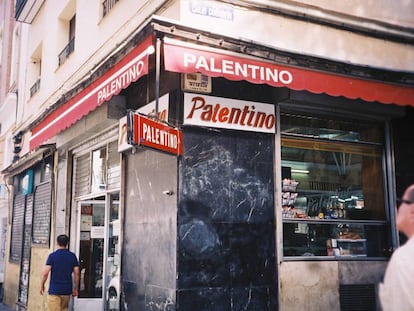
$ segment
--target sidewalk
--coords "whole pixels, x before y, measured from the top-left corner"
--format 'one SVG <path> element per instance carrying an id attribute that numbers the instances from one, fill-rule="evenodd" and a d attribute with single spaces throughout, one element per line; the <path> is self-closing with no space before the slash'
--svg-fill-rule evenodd
<path id="1" fill-rule="evenodd" d="M 5 303 L 0 302 L 0 311 L 13 311 L 13 309 L 4 304 Z"/>

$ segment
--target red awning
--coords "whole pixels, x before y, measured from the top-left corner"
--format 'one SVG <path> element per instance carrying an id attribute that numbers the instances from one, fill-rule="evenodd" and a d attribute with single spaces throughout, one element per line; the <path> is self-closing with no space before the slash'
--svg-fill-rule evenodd
<path id="1" fill-rule="evenodd" d="M 150 35 L 145 41 L 135 48 L 103 75 L 64 104 L 52 112 L 43 120 L 31 130 L 32 133 L 30 141 L 30 151 L 49 139 L 70 126 L 96 108 L 112 98 L 113 95 L 119 94 L 121 90 L 127 87 L 133 82 L 137 81 L 141 77 L 148 74 L 148 62 L 149 48 L 152 44 L 152 38 Z"/>
<path id="2" fill-rule="evenodd" d="M 386 104 L 394 104 L 408 106 L 414 106 L 414 87 L 405 86 L 378 81 L 363 79 L 325 72 L 277 64 L 249 57 L 242 57 L 237 54 L 171 39 L 165 39 L 164 46 L 165 68 L 169 71 L 185 73 L 192 73 L 199 72 L 212 77 L 223 77 L 230 80 L 244 80 L 258 84 L 266 84 L 277 87 L 286 87 L 297 91 L 305 90 L 316 94 L 325 93 L 332 96 L 342 96 L 352 99 L 360 99 L 371 102 L 376 101 Z"/>

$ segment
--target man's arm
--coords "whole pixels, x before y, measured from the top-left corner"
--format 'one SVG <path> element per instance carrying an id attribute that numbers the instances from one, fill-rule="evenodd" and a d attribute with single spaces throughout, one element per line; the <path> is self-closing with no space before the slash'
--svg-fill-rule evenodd
<path id="1" fill-rule="evenodd" d="M 46 265 L 43 270 L 41 275 L 40 294 L 43 295 L 44 293 L 44 291 L 45 283 L 48 277 L 50 270 L 51 272 L 51 267 L 52 266 Z"/>
<path id="2" fill-rule="evenodd" d="M 78 296 L 78 292 L 80 279 L 80 270 L 79 266 L 75 266 L 73 269 L 74 279 L 74 288 L 72 292 L 72 296 L 74 297 Z"/>

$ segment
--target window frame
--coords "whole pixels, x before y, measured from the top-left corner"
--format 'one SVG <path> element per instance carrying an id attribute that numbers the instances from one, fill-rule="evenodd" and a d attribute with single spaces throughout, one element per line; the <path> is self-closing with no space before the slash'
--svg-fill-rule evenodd
<path id="1" fill-rule="evenodd" d="M 385 219 L 381 220 L 377 220 L 365 219 L 361 220 L 335 219 L 297 219 L 299 218 L 288 219 L 282 217 L 282 199 L 277 200 L 279 223 L 282 228 L 278 231 L 282 236 L 279 249 L 281 261 L 301 261 L 318 260 L 327 261 L 332 260 L 336 261 L 345 260 L 385 260 L 390 256 L 384 252 L 384 256 L 327 256 L 290 256 L 285 254 L 285 248 L 284 225 L 288 223 L 293 224 L 309 224 L 334 226 L 342 223 L 371 226 L 371 228 L 377 228 L 384 227 L 385 232 L 378 231 L 383 244 L 387 244 L 389 248 L 387 251 L 391 250 L 393 244 L 391 218 L 389 212 L 389 198 L 386 192 L 389 170 L 387 169 L 386 152 L 386 142 L 381 143 L 375 142 L 358 142 L 342 141 L 319 138 L 311 138 L 305 135 L 295 134 L 291 135 L 281 132 L 279 123 L 277 134 L 277 138 L 279 141 L 279 151 L 280 169 L 282 168 L 283 158 L 282 151 L 282 147 L 297 147 L 299 141 L 304 142 L 306 147 L 312 150 L 311 145 L 326 151 L 335 151 L 340 150 L 346 152 L 352 150 L 360 153 L 363 155 L 368 152 L 378 154 L 380 151 L 381 167 L 381 176 L 383 181 L 384 199 L 384 207 Z M 386 132 L 386 121 L 376 120 L 375 123 L 382 127 Z M 302 115 L 310 115 L 313 113 L 303 112 Z M 323 117 L 335 118 L 335 116 L 329 115 Z M 281 172 L 275 176 L 283 177 Z M 282 190 L 279 193 L 282 197 Z M 280 185 L 280 189 L 282 189 L 282 184 Z M 282 178 L 279 179 L 281 184 Z M 280 115 L 280 110 L 277 111 Z M 277 119 L 282 120 L 282 118 Z"/>

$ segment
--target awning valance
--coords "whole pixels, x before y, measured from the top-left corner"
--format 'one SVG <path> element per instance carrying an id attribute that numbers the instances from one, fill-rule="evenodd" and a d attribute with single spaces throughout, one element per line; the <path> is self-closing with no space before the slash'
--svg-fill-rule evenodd
<path id="1" fill-rule="evenodd" d="M 394 104 L 408 106 L 414 106 L 414 87 L 359 78 L 332 73 L 278 64 L 256 58 L 245 56 L 241 54 L 189 43 L 174 39 L 164 38 L 164 53 L 165 69 L 172 72 L 189 73 L 194 73 L 198 72 L 213 77 L 223 77 L 227 79 L 236 81 L 245 80 L 252 83 L 261 84 L 266 84 L 277 87 L 286 87 L 293 90 L 301 91 L 305 90 L 317 94 L 324 93 L 333 96 L 343 96 L 350 99 L 360 99 L 371 102 L 375 101 L 386 104 Z"/>
<path id="2" fill-rule="evenodd" d="M 152 43 L 152 37 L 150 36 L 135 48 L 103 75 L 65 103 L 52 112 L 31 130 L 30 149 L 32 150 L 71 125 L 95 109 L 106 101 L 110 100 L 112 96 L 117 95 L 124 89 L 144 75 L 148 74 L 148 57 Z"/>

